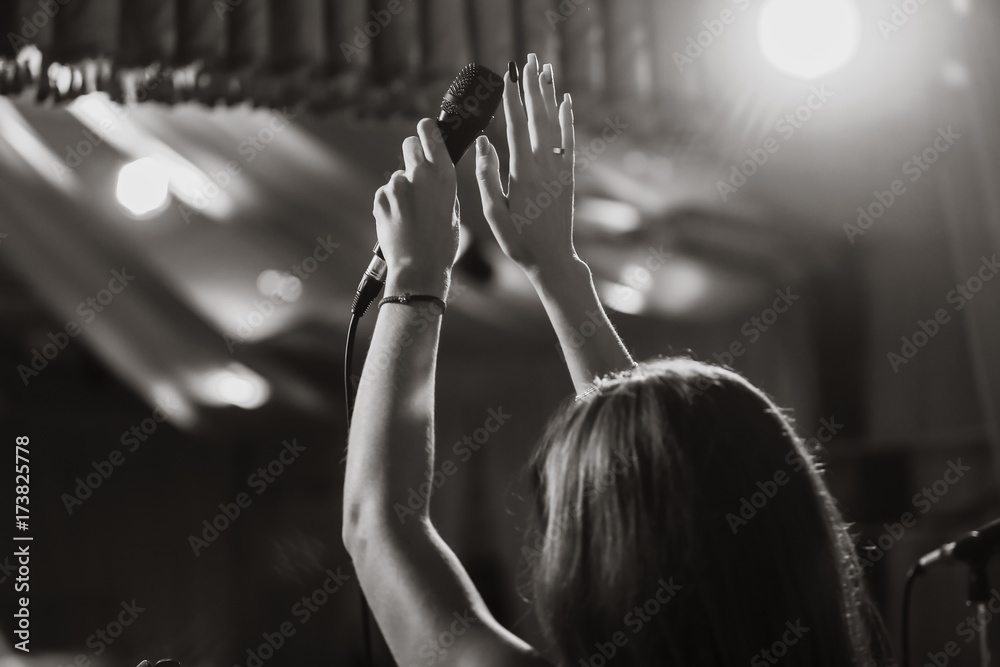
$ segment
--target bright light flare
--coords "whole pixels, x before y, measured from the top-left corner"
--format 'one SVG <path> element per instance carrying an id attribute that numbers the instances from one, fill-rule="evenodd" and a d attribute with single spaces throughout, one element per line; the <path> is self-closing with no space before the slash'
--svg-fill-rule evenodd
<path id="1" fill-rule="evenodd" d="M 641 212 L 634 205 L 621 201 L 595 197 L 581 197 L 576 205 L 575 217 L 581 225 L 592 225 L 609 232 L 620 233 L 626 233 L 638 230 L 642 227 L 643 220 Z"/>
<path id="2" fill-rule="evenodd" d="M 300 278 L 289 273 L 271 269 L 260 272 L 256 283 L 258 291 L 265 296 L 282 300 L 289 303 L 297 301 L 301 297 L 303 290 L 303 284 Z"/>
<path id="3" fill-rule="evenodd" d="M 135 217 L 148 217 L 165 208 L 169 194 L 169 179 L 166 171 L 158 161 L 149 157 L 144 157 L 124 165 L 119 172 L 116 191 L 116 198 Z"/>
<path id="4" fill-rule="evenodd" d="M 135 117 L 143 113 L 141 109 L 130 110 L 110 101 L 104 93 L 92 93 L 73 100 L 67 107 L 70 113 L 112 148 L 127 156 L 138 160 L 144 158 L 155 159 L 167 180 L 169 192 L 180 202 L 201 214 L 217 220 L 225 220 L 233 208 L 231 197 L 219 183 L 176 151 L 136 122 Z M 140 209 L 145 208 L 147 198 L 136 196 Z M 147 217 L 153 213 L 140 214 L 132 213 L 138 217 Z"/>
<path id="5" fill-rule="evenodd" d="M 210 404 L 223 405 L 231 405 L 246 409 L 254 409 L 259 407 L 267 401 L 271 393 L 269 384 L 265 379 L 242 364 L 234 363 L 223 368 L 208 372 L 201 379 L 199 383 L 202 395 Z"/>
<path id="6" fill-rule="evenodd" d="M 761 50 L 769 63 L 782 72 L 804 79 L 814 79 L 834 71 L 848 62 L 859 48 L 861 23 L 860 14 L 854 0 L 767 0 L 760 12 L 758 31 Z"/>
<path id="7" fill-rule="evenodd" d="M 612 309 L 623 313 L 637 315 L 642 313 L 646 305 L 647 300 L 645 292 L 641 291 L 630 286 L 618 283 L 599 281 L 596 286 L 603 302 Z"/>

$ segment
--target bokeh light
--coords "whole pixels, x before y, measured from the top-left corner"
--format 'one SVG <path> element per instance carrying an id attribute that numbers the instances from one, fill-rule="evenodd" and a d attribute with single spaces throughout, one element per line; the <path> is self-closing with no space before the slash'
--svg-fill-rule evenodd
<path id="1" fill-rule="evenodd" d="M 846 64 L 857 52 L 860 40 L 860 13 L 853 0 L 768 0 L 762 7 L 758 25 L 761 50 L 768 62 L 780 71 L 802 79 L 814 79 L 834 71 Z"/>
<path id="2" fill-rule="evenodd" d="M 145 157 L 126 164 L 120 170 L 117 183 L 116 196 L 120 204 L 134 216 L 147 217 L 164 208 L 169 196 L 169 180 L 166 170 L 153 158 Z"/>

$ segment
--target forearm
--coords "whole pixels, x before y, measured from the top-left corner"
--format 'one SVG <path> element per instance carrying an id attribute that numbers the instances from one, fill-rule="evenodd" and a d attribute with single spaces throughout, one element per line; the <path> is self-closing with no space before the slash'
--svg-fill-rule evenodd
<path id="1" fill-rule="evenodd" d="M 426 503 L 418 510 L 408 504 L 409 489 L 425 484 L 433 464 L 433 420 L 434 376 L 442 315 L 414 306 L 388 305 L 380 309 L 359 389 L 349 439 L 344 499 L 344 541 L 353 560 L 357 576 L 373 614 L 398 664 L 410 664 L 426 657 L 429 649 L 437 650 L 434 638 L 454 633 L 458 621 L 462 630 L 449 649 L 449 664 L 478 664 L 535 665 L 544 664 L 527 645 L 494 620 L 467 572 L 431 524 Z M 387 284 L 387 293 L 398 294 L 405 291 Z M 394 508 L 401 506 L 407 510 L 398 516 Z"/>
<path id="2" fill-rule="evenodd" d="M 435 308 L 391 304 L 380 309 L 359 387 L 349 436 L 344 495 L 344 537 L 350 536 L 361 525 L 390 520 L 397 521 L 392 509 L 395 503 L 405 503 L 408 489 L 416 489 L 426 480 L 433 463 L 434 427 L 433 417 L 436 359 L 442 318 Z M 417 513 L 425 518 L 427 507 Z"/>
<path id="3" fill-rule="evenodd" d="M 633 360 L 607 316 L 596 292 L 589 267 L 581 260 L 575 259 L 528 274 L 538 293 L 556 333 L 577 394 L 582 393 L 591 387 L 595 379 L 611 372 L 625 370 L 633 366 Z"/>

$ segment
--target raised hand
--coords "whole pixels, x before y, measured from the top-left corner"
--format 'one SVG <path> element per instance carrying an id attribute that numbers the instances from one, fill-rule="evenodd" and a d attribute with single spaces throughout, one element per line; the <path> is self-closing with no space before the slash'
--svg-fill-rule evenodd
<path id="1" fill-rule="evenodd" d="M 418 136 L 407 137 L 402 144 L 405 169 L 396 171 L 385 185 L 376 192 L 373 211 L 376 219 L 378 237 L 387 265 L 386 294 L 412 293 L 428 294 L 446 299 L 459 242 L 459 226 L 455 169 L 445 146 L 436 135 L 438 129 L 434 119 L 422 119 L 417 126 Z"/>
<path id="2" fill-rule="evenodd" d="M 574 136 L 572 102 L 568 94 L 558 103 L 551 64 L 540 68 L 537 57 L 530 53 L 522 74 L 524 97 L 523 104 L 516 83 L 509 73 L 505 75 L 504 106 L 510 155 L 510 173 L 507 194 L 502 189 L 497 152 L 484 135 L 477 139 L 477 175 L 486 218 L 503 251 L 532 277 L 552 268 L 561 269 L 577 259 L 572 239 L 574 184 Z"/>

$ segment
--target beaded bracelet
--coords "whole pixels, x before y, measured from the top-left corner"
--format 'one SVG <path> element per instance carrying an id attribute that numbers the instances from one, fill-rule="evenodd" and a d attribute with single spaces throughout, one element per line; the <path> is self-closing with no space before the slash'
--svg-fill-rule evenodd
<path id="1" fill-rule="evenodd" d="M 414 302 L 432 302 L 438 304 L 442 313 L 446 310 L 446 302 L 436 296 L 430 295 L 412 294 L 404 292 L 403 294 L 396 296 L 387 296 L 380 300 L 378 307 L 380 308 L 387 303 L 396 303 L 404 305 L 408 305 Z"/>

